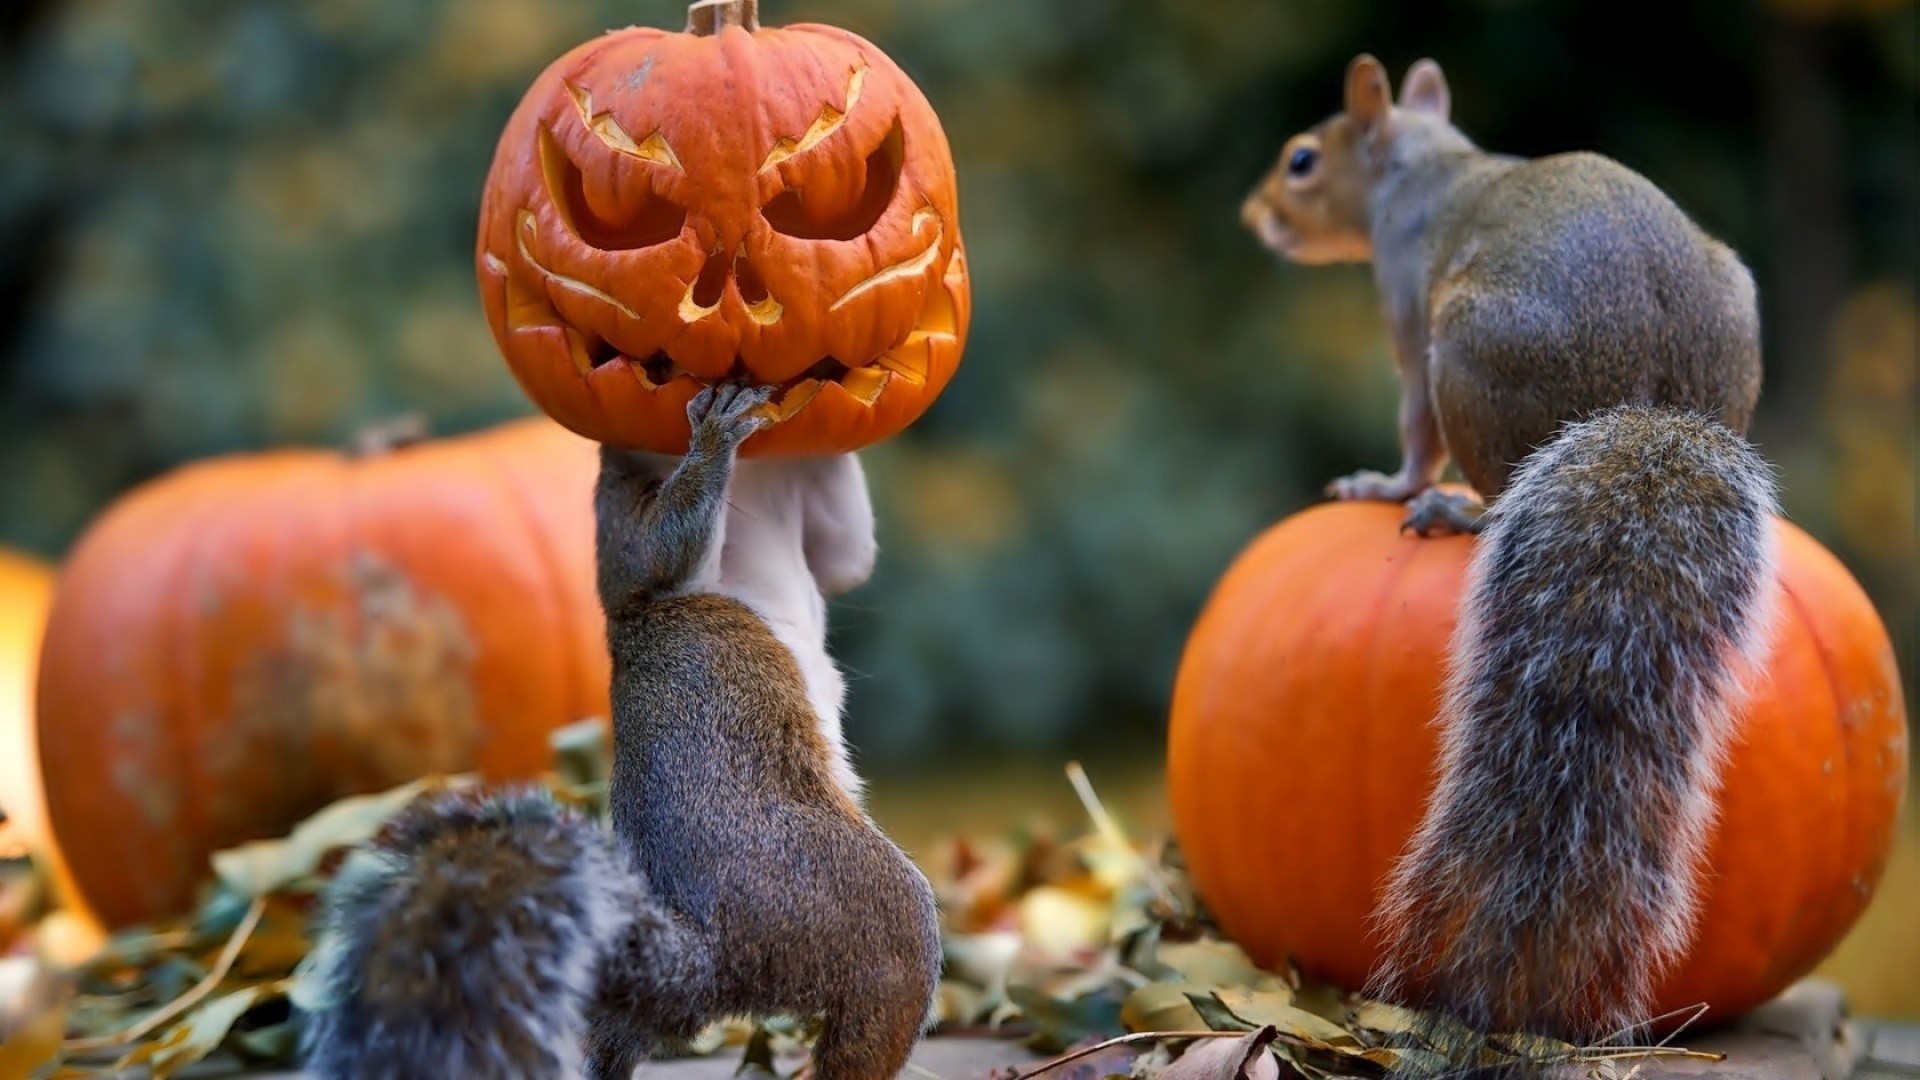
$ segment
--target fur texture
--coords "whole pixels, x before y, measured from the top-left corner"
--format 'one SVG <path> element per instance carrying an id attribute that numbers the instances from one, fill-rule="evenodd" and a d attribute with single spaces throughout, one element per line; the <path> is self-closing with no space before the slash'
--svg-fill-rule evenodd
<path id="1" fill-rule="evenodd" d="M 727 386 L 702 392 L 689 407 L 693 445 L 683 460 L 606 449 L 596 496 L 601 597 L 612 651 L 615 751 L 611 836 L 528 796 L 417 807 L 336 884 L 310 1044 L 314 1072 L 325 1080 L 453 1075 L 484 1080 L 624 1079 L 662 1040 L 689 1037 L 710 1021 L 732 1015 L 798 1014 L 825 1020 L 814 1068 L 821 1080 L 892 1080 L 922 1033 L 941 965 L 934 897 L 923 875 L 864 814 L 839 736 L 840 680 L 825 649 L 825 595 L 856 587 L 872 570 L 874 543 L 864 480 L 855 459 L 757 463 L 735 471 L 736 447 L 757 428 L 766 391 Z"/>
<path id="2" fill-rule="evenodd" d="M 448 794 L 423 799 L 401 814 L 371 845 L 350 855 L 329 891 L 322 936 L 309 977 L 322 1007 L 312 1008 L 306 1035 L 309 1073 L 324 1080 L 412 1080 L 433 1075 L 498 1080 L 578 1076 L 587 1002 L 597 985 L 599 961 L 648 905 L 639 880 L 606 831 L 533 790 L 490 795 Z"/>
<path id="3" fill-rule="evenodd" d="M 1655 185 L 1616 162 L 1585 152 L 1528 160 L 1483 152 L 1450 123 L 1446 79 L 1433 61 L 1415 63 L 1396 104 L 1380 62 L 1362 55 L 1348 67 L 1343 111 L 1293 140 L 1242 213 L 1266 245 L 1300 262 L 1371 259 L 1400 374 L 1402 465 L 1395 474 L 1360 472 L 1329 485 L 1337 497 L 1409 501 L 1406 526 L 1418 532 L 1485 531 L 1455 643 L 1439 782 L 1422 826 L 1391 880 L 1384 918 L 1388 949 L 1374 992 L 1454 1015 L 1478 1032 L 1526 1030 L 1579 1042 L 1607 1037 L 1645 1018 L 1653 981 L 1692 933 L 1696 870 L 1742 654 L 1759 648 L 1767 623 L 1772 497 L 1768 470 L 1743 438 L 1760 386 L 1758 317 L 1752 278 L 1730 250 L 1703 232 Z M 1489 509 L 1435 485 L 1450 456 Z M 1451 1043 L 1462 1028 L 1438 1023 L 1426 1036 Z"/>
<path id="4" fill-rule="evenodd" d="M 1719 766 L 1743 677 L 1765 646 L 1773 596 L 1771 472 L 1746 440 L 1712 421 L 1664 409 L 1625 407 L 1577 424 L 1527 460 L 1489 512 L 1455 642 L 1438 785 L 1419 831 L 1391 880 L 1383 916 L 1390 949 L 1373 991 L 1444 1011 L 1478 1031 L 1528 1031 L 1580 1042 L 1623 1033 L 1647 1019 L 1654 982 L 1691 938 L 1704 834 L 1711 820 Z"/>
<path id="5" fill-rule="evenodd" d="M 1452 457 L 1476 492 L 1488 502 L 1500 497 L 1514 468 L 1566 424 L 1619 404 L 1661 405 L 1709 416 L 1738 433 L 1746 430 L 1761 387 L 1759 323 L 1753 279 L 1734 252 L 1705 233 L 1651 181 L 1598 154 L 1572 153 L 1531 160 L 1483 152 L 1450 123 L 1445 77 L 1431 60 L 1415 64 L 1396 106 L 1380 63 L 1363 55 L 1349 67 L 1344 110 L 1290 141 L 1275 169 L 1247 200 L 1242 217 L 1264 244 L 1295 261 L 1372 260 L 1403 392 L 1399 418 L 1403 460 L 1396 473 L 1362 472 L 1335 480 L 1328 489 L 1342 498 L 1406 501 L 1432 488 Z M 1420 530 L 1476 528 L 1473 516 L 1442 500 L 1417 509 L 1408 522 Z"/>

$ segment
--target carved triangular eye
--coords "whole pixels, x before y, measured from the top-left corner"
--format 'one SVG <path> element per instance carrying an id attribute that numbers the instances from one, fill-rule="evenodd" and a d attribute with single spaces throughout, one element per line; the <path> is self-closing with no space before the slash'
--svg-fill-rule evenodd
<path id="1" fill-rule="evenodd" d="M 633 185 L 639 196 L 627 198 L 617 210 L 597 211 L 587 198 L 581 172 L 548 128 L 538 129 L 538 147 L 543 178 L 548 193 L 572 232 L 590 247 L 607 251 L 635 250 L 667 242 L 679 236 L 684 229 L 687 215 L 685 209 L 643 185 Z"/>
<path id="2" fill-rule="evenodd" d="M 766 203 L 761 212 L 770 226 L 782 234 L 804 239 L 850 240 L 865 234 L 873 228 L 893 200 L 905 159 L 904 136 L 897 117 L 885 138 L 865 160 L 855 184 L 835 185 L 830 174 L 825 183 L 808 184 L 804 179 Z"/>

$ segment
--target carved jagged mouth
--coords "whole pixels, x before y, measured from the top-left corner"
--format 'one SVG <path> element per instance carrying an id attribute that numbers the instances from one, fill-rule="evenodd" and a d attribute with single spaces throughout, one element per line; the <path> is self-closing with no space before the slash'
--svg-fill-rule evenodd
<path id="1" fill-rule="evenodd" d="M 850 367 L 836 358 L 827 357 L 810 366 L 805 372 L 774 387 L 774 393 L 763 409 L 775 421 L 784 421 L 797 414 L 830 382 L 839 384 L 854 398 L 869 406 L 877 402 L 889 383 L 897 377 L 913 385 L 925 383 L 925 370 L 914 371 L 903 364 L 887 365 L 888 356 L 870 365 Z M 682 368 L 663 352 L 656 352 L 644 360 L 629 363 L 636 376 L 648 389 L 659 389 L 678 379 L 686 379 L 703 386 L 711 381 Z M 744 362 L 737 357 L 731 370 L 745 371 Z"/>
<path id="2" fill-rule="evenodd" d="M 943 281 L 930 290 L 914 330 L 897 347 L 864 364 L 849 364 L 837 357 L 824 357 L 796 376 L 778 384 L 765 409 L 778 422 L 797 415 L 829 383 L 838 383 L 850 396 L 868 406 L 874 405 L 895 379 L 916 387 L 924 385 L 930 375 L 931 339 L 952 339 L 957 331 L 957 316 L 949 283 Z M 662 350 L 641 359 L 631 358 L 600 337 L 569 327 L 566 331 L 578 365 L 584 372 L 622 361 L 643 387 L 653 392 L 682 379 L 702 387 L 714 381 L 683 368 Z M 747 372 L 745 361 L 737 355 L 728 370 L 735 374 Z"/>

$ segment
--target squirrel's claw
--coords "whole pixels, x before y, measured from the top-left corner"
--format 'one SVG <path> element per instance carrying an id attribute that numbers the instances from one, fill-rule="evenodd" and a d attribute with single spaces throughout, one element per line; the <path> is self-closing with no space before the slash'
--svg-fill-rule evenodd
<path id="1" fill-rule="evenodd" d="M 701 390 L 689 403 L 687 411 L 694 445 L 708 445 L 726 448 L 736 447 L 768 423 L 766 415 L 754 411 L 769 400 L 773 392 L 773 387 L 753 385 L 737 380 L 711 385 Z"/>

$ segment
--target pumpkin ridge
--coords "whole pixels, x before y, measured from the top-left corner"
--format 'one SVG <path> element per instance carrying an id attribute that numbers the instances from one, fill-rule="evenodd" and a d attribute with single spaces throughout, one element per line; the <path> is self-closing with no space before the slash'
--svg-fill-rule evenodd
<path id="1" fill-rule="evenodd" d="M 557 555 L 548 536 L 534 513 L 510 460 L 498 447 L 479 439 L 471 446 L 478 457 L 493 464 L 493 468 L 482 469 L 502 493 L 502 500 L 514 507 L 514 514 L 535 552 L 542 576 L 548 584 L 545 594 L 563 596 L 556 606 L 564 608 L 572 606 L 572 596 L 564 588 Z M 569 617 L 572 613 L 559 611 L 557 635 L 563 643 L 562 655 L 572 657 L 579 655 L 579 644 L 575 638 L 575 619 Z M 568 688 L 569 710 L 576 720 L 586 718 L 587 711 L 579 700 L 581 679 L 576 669 L 565 672 Z"/>
<path id="2" fill-rule="evenodd" d="M 207 726 L 208 711 L 203 705 L 205 674 L 198 636 L 187 631 L 194 624 L 193 607 L 205 583 L 205 564 L 214 558 L 214 539 L 232 504 L 215 492 L 184 527 L 191 538 L 182 548 L 177 566 L 165 594 L 172 599 L 159 619 L 175 645 L 175 674 L 182 688 L 174 717 L 153 717 L 154 724 L 172 730 L 169 740 L 174 776 L 191 776 Z M 188 836 L 204 836 L 211 818 L 202 789 L 196 784 L 174 783 L 175 827 Z M 204 853 L 194 851 L 193 858 L 204 858 Z"/>
<path id="3" fill-rule="evenodd" d="M 1782 574 L 1780 593 L 1805 631 L 1813 655 L 1819 667 L 1822 683 L 1832 708 L 1833 726 L 1843 729 L 1847 726 L 1847 712 L 1834 667 L 1816 621 L 1800 595 Z M 1852 744 L 1844 735 L 1837 739 L 1845 768 L 1840 775 L 1843 798 L 1853 793 Z M 1853 851 L 1853 815 L 1843 811 L 1837 814 L 1844 842 L 1836 847 L 1844 854 Z M 1811 905 L 1804 903 L 1788 905 L 1787 928 L 1798 929 L 1804 925 Z M 1800 958 L 1775 957 L 1771 970 L 1799 965 Z"/>
<path id="4" fill-rule="evenodd" d="M 1370 623 L 1378 624 L 1396 599 L 1399 588 L 1411 573 L 1422 552 L 1429 546 L 1427 540 L 1411 544 L 1394 544 L 1408 552 L 1401 565 L 1389 575 L 1376 596 Z M 1378 635 L 1372 644 L 1367 661 L 1367 682 L 1364 695 L 1357 695 L 1357 700 L 1366 701 L 1368 714 L 1376 713 L 1384 696 L 1382 686 L 1388 665 L 1382 662 L 1387 650 L 1396 645 L 1395 636 L 1389 633 Z M 1363 844 L 1370 844 L 1376 825 L 1375 776 L 1362 768 L 1362 790 L 1356 813 L 1359 818 L 1358 832 Z M 1359 725 L 1361 737 L 1359 761 L 1371 760 L 1373 749 L 1371 725 L 1361 721 Z M 1357 884 L 1361 895 L 1376 895 L 1383 880 L 1362 880 Z M 1373 939 L 1376 933 L 1374 918 L 1370 914 L 1365 921 L 1367 938 Z M 1364 876 L 1364 862 L 1349 864 Z"/>

